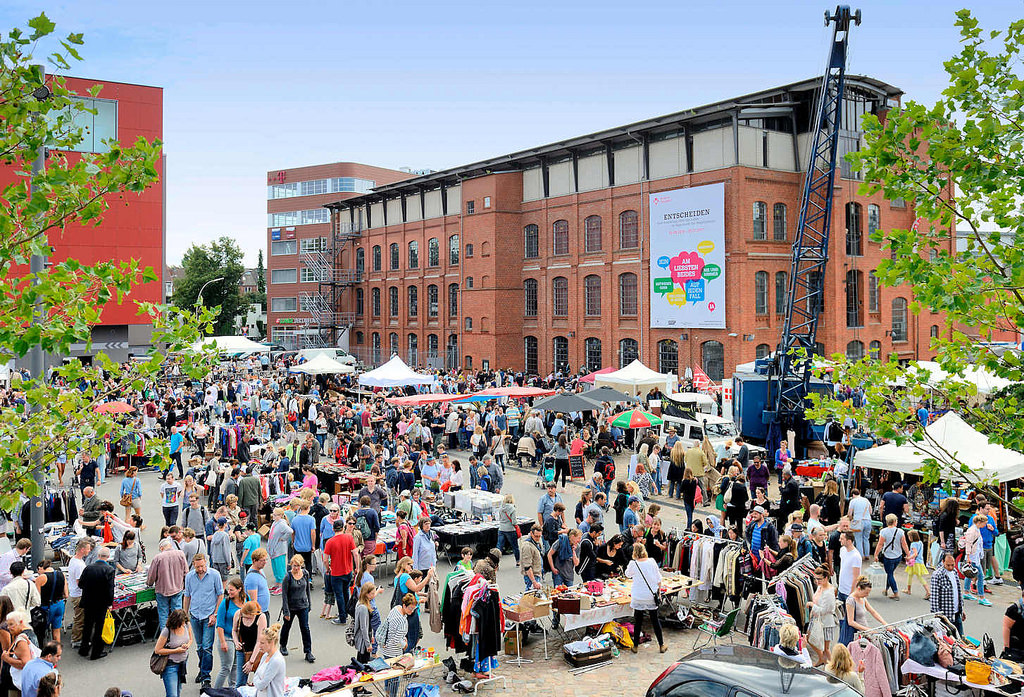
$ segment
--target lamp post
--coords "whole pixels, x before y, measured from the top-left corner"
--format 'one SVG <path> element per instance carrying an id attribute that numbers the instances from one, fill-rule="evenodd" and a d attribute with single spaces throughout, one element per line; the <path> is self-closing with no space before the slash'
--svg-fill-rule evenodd
<path id="1" fill-rule="evenodd" d="M 217 277 L 208 281 L 200 288 L 195 305 L 200 307 L 202 304 L 202 295 L 207 286 L 211 284 L 216 282 L 223 281 L 225 277 Z"/>

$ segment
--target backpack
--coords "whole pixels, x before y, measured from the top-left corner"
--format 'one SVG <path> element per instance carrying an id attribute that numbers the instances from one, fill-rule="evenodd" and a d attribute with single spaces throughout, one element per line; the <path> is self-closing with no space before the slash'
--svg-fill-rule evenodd
<path id="1" fill-rule="evenodd" d="M 616 472 L 614 461 L 610 461 L 605 464 L 603 475 L 605 481 L 610 482 L 614 481 Z"/>
<path id="2" fill-rule="evenodd" d="M 389 632 L 389 616 L 382 621 L 375 634 L 376 644 L 383 649 L 386 645 Z"/>
<path id="3" fill-rule="evenodd" d="M 728 505 L 731 502 L 733 493 L 733 484 L 734 483 L 730 482 L 723 496 L 723 502 Z"/>
<path id="4" fill-rule="evenodd" d="M 361 515 L 357 513 L 355 517 L 356 523 L 356 527 L 362 536 L 364 541 L 369 540 L 371 536 L 371 530 L 367 520 L 365 514 Z"/>

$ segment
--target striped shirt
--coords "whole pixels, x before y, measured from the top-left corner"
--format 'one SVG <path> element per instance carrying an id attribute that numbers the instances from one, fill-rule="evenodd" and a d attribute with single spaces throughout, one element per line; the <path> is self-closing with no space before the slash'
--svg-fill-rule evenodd
<path id="1" fill-rule="evenodd" d="M 380 649 L 382 657 L 391 658 L 400 656 L 404 652 L 408 627 L 406 616 L 402 610 L 402 604 L 391 609 L 385 621 L 387 625 L 385 642 Z"/>

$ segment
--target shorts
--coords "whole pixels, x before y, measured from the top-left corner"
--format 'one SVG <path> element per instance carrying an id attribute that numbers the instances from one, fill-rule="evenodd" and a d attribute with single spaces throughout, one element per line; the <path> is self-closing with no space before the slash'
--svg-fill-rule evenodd
<path id="1" fill-rule="evenodd" d="M 286 554 L 271 558 L 271 564 L 273 573 L 276 583 L 280 584 L 284 579 L 287 569 L 287 554 Z"/>
<path id="2" fill-rule="evenodd" d="M 216 570 L 217 570 L 223 580 L 227 581 L 230 568 L 230 563 L 211 563 L 211 566 Z"/>
<path id="3" fill-rule="evenodd" d="M 65 612 L 65 601 L 62 599 L 51 604 L 48 608 L 49 628 L 58 630 L 63 627 L 63 623 Z"/>

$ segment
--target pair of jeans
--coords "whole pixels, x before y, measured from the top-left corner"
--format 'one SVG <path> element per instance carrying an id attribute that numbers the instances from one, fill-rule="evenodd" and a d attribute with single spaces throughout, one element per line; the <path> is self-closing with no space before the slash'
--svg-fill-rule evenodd
<path id="1" fill-rule="evenodd" d="M 519 553 L 518 540 L 515 531 L 502 531 L 498 530 L 497 547 L 504 555 L 505 551 L 505 541 L 511 547 L 517 563 L 519 562 L 520 557 Z"/>
<path id="2" fill-rule="evenodd" d="M 669 480 L 669 486 L 668 497 L 671 498 L 676 497 L 674 498 L 681 499 L 682 494 L 681 483 L 680 481 Z"/>
<path id="3" fill-rule="evenodd" d="M 855 539 L 855 544 L 863 559 L 867 559 L 870 555 L 870 538 L 872 526 L 870 520 L 861 521 L 862 527 L 860 531 L 854 531 Z"/>
<path id="4" fill-rule="evenodd" d="M 182 608 L 182 591 L 174 595 L 166 596 L 156 592 L 156 599 L 158 615 L 158 626 L 161 628 L 166 627 L 168 617 L 171 611 Z"/>
<path id="5" fill-rule="evenodd" d="M 899 565 L 902 560 L 902 556 L 892 559 L 882 555 L 881 560 L 886 573 L 886 590 L 890 590 L 898 596 L 899 590 L 894 574 Z"/>
<path id="6" fill-rule="evenodd" d="M 528 591 L 534 590 L 534 586 L 532 581 L 529 576 L 524 574 L 523 577 L 525 590 Z M 542 582 L 540 578 L 537 580 Z"/>
<path id="7" fill-rule="evenodd" d="M 289 616 L 284 618 L 281 633 L 281 646 L 287 647 L 288 640 L 291 627 L 294 620 L 298 620 L 302 642 L 304 655 L 309 655 L 312 653 L 311 648 L 311 639 L 309 625 L 309 607 L 304 609 L 292 610 Z"/>
<path id="8" fill-rule="evenodd" d="M 234 667 L 236 651 L 230 633 L 226 633 L 225 639 L 227 648 L 223 649 L 218 641 L 216 645 L 220 668 L 213 683 L 213 687 L 218 688 L 224 687 L 227 682 L 230 687 L 233 682 Z"/>
<path id="9" fill-rule="evenodd" d="M 422 637 L 422 633 L 421 626 L 419 609 L 407 616 L 407 623 L 408 627 L 407 634 L 407 647 L 406 652 L 413 653 L 419 642 Z"/>
<path id="10" fill-rule="evenodd" d="M 980 598 L 984 598 L 985 592 L 984 573 L 980 565 L 972 561 L 968 560 L 974 568 L 976 573 L 976 578 L 973 579 L 976 590 L 976 595 Z M 965 578 L 964 589 L 965 594 L 970 592 L 969 589 L 972 583 L 972 579 Z"/>
<path id="11" fill-rule="evenodd" d="M 854 639 L 854 633 L 853 629 L 848 622 L 844 611 L 839 627 L 839 637 L 838 642 L 845 645 Z M 845 610 L 845 604 L 849 594 L 847 594 L 837 591 L 837 600 Z"/>
<path id="12" fill-rule="evenodd" d="M 693 517 L 695 506 L 693 503 L 688 503 L 684 501 L 684 508 L 686 513 L 687 519 L 687 524 L 686 528 L 689 532 L 692 526 Z"/>
<path id="13" fill-rule="evenodd" d="M 247 676 L 244 668 L 245 662 L 245 655 L 243 651 L 235 650 L 235 685 L 236 687 L 244 685 L 247 683 Z"/>
<path id="14" fill-rule="evenodd" d="M 352 573 L 344 575 L 330 577 L 333 590 L 338 611 L 338 617 L 342 623 L 347 622 L 347 609 L 349 593 L 349 589 L 352 579 Z"/>
<path id="15" fill-rule="evenodd" d="M 161 676 L 163 682 L 165 693 L 165 697 L 179 697 L 181 690 L 181 680 L 179 672 L 181 664 L 169 661 Z"/>
<path id="16" fill-rule="evenodd" d="M 179 510 L 177 506 L 163 506 L 162 511 L 166 526 L 176 525 L 179 514 Z"/>
<path id="17" fill-rule="evenodd" d="M 200 683 L 210 680 L 213 666 L 213 645 L 216 633 L 216 626 L 210 626 L 207 616 L 201 618 L 190 615 L 190 622 L 199 660 L 197 679 Z"/>

